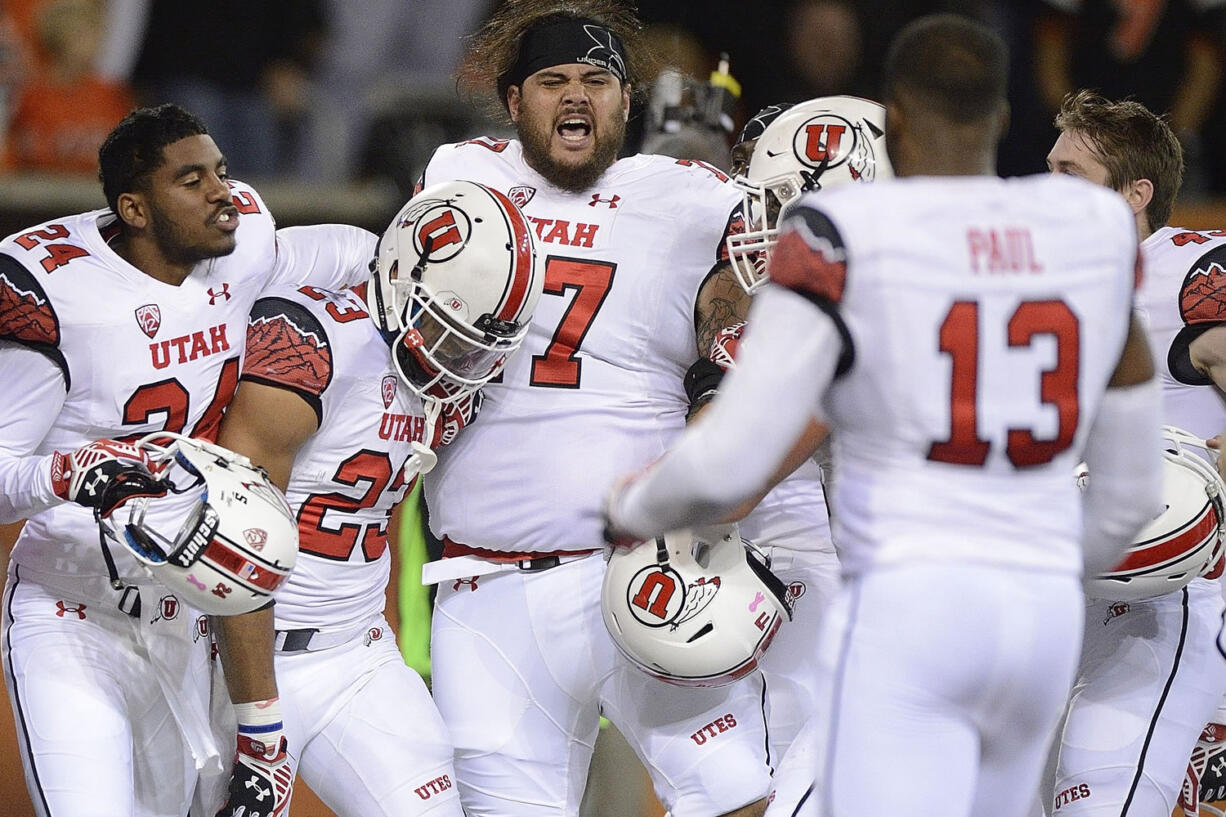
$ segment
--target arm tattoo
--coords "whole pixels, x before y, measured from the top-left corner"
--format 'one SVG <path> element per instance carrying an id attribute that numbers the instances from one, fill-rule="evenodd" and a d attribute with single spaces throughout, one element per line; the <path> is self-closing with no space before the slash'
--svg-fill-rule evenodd
<path id="1" fill-rule="evenodd" d="M 711 272 L 701 286 L 695 304 L 695 323 L 697 351 L 700 356 L 706 355 L 719 331 L 735 323 L 746 320 L 751 298 L 738 283 L 730 265 L 726 262 L 721 262 Z"/>

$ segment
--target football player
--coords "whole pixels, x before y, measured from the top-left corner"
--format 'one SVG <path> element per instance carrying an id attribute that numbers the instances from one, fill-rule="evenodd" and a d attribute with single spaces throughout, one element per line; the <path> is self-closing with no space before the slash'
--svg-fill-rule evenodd
<path id="1" fill-rule="evenodd" d="M 604 563 L 599 507 L 613 476 L 649 463 L 684 426 L 688 402 L 682 380 L 690 364 L 709 349 L 720 330 L 744 318 L 748 300 L 726 263 L 723 241 L 739 216 L 739 196 L 722 172 L 699 162 L 645 154 L 619 160 L 632 93 L 642 77 L 637 18 L 616 0 L 515 0 L 503 4 L 473 41 L 469 64 L 515 124 L 516 140 L 480 138 L 438 148 L 423 172 L 424 185 L 464 177 L 497 189 L 519 204 L 540 241 L 545 264 L 545 291 L 521 353 L 486 390 L 481 420 L 439 453 L 439 464 L 424 482 L 432 530 L 444 543 L 444 558 L 423 571 L 438 587 L 431 642 L 434 695 L 453 739 L 463 805 L 470 814 L 576 815 L 602 713 L 615 724 L 649 770 L 657 795 L 675 817 L 760 813 L 770 780 L 761 677 L 756 674 L 720 688 L 687 689 L 647 676 L 619 654 L 604 625 L 600 604 Z"/>
<path id="2" fill-rule="evenodd" d="M 726 247 L 740 283 L 750 293 L 761 287 L 765 262 L 775 242 L 780 204 L 791 202 L 805 192 L 892 176 L 883 143 L 884 107 L 856 97 L 836 96 L 809 100 L 793 105 L 763 108 L 746 126 L 733 150 L 743 172 L 732 181 L 742 191 L 746 229 L 728 237 Z M 785 583 L 792 606 L 792 623 L 784 625 L 760 663 L 767 689 L 772 762 L 778 762 L 815 708 L 815 643 L 818 615 L 838 587 L 838 560 L 831 540 L 820 466 L 809 460 L 763 498 L 739 524 L 740 534 L 762 551 L 771 570 Z M 698 360 L 686 374 L 694 401 L 692 417 L 713 398 L 725 373 L 733 367 L 746 325 L 742 323 L 721 331 L 707 356 Z"/>
<path id="3" fill-rule="evenodd" d="M 405 665 L 383 612 L 390 565 L 386 525 L 396 504 L 436 459 L 431 447 L 451 438 L 472 416 L 478 388 L 497 375 L 522 341 L 544 281 L 529 226 L 512 203 L 500 194 L 470 182 L 452 182 L 426 189 L 406 204 L 383 235 L 366 303 L 353 291 L 331 292 L 312 287 L 274 291 L 257 301 L 251 314 L 241 386 L 223 421 L 219 441 L 267 468 L 274 482 L 285 490 L 299 523 L 300 559 L 276 602 L 275 664 L 285 728 L 299 774 L 331 809 L 341 816 L 462 815 L 447 732 L 420 676 Z M 396 339 L 394 361 L 380 328 Z"/>
<path id="4" fill-rule="evenodd" d="M 163 493 L 144 452 L 125 441 L 153 431 L 171 431 L 215 441 L 221 416 L 238 383 L 248 312 L 264 288 L 297 281 L 335 288 L 363 280 L 376 237 L 358 228 L 334 226 L 279 230 L 255 190 L 228 177 L 226 160 L 200 120 L 175 105 L 136 110 L 116 126 L 100 149 L 100 177 L 108 208 L 45 222 L 0 242 L 0 360 L 9 404 L 0 425 L 0 520 L 28 519 L 12 553 L 4 599 L 3 661 L 29 792 L 39 814 L 76 815 L 106 813 L 183 817 L 198 774 L 225 771 L 208 726 L 208 630 L 205 621 L 148 578 L 129 552 L 100 545 L 97 517 L 106 517 L 128 498 Z M 238 707 L 275 699 L 275 688 L 234 668 L 231 690 Z"/>
<path id="5" fill-rule="evenodd" d="M 1151 566 L 1132 557 L 1118 570 L 1088 585 L 1083 652 L 1062 736 L 1050 809 L 1062 815 L 1121 814 L 1169 814 L 1175 806 L 1192 749 L 1226 689 L 1226 664 L 1214 643 L 1222 622 L 1223 600 L 1216 578 L 1223 571 L 1220 557 L 1204 561 L 1202 575 L 1171 586 L 1166 574 L 1182 567 L 1172 540 Z M 1162 391 L 1162 421 L 1206 439 L 1226 427 L 1226 410 L 1200 358 L 1201 337 L 1222 319 L 1216 308 L 1223 289 L 1214 279 L 1215 259 L 1226 260 L 1226 240 L 1219 231 L 1193 231 L 1167 224 L 1183 175 L 1181 144 L 1167 123 L 1135 101 L 1114 102 L 1086 90 L 1066 97 L 1055 123 L 1060 133 L 1047 158 L 1048 169 L 1111 188 L 1123 196 L 1134 217 L 1146 270 L 1134 303 L 1152 349 Z"/>
<path id="6" fill-rule="evenodd" d="M 1138 257 L 1132 215 L 1116 195 L 1081 181 L 1050 177 L 1004 180 L 995 176 L 995 151 L 1007 121 L 1005 45 L 994 33 L 963 17 L 937 14 L 909 24 L 893 42 L 885 64 L 887 149 L 899 181 L 808 194 L 785 212 L 765 286 L 750 312 L 751 339 L 713 406 L 663 458 L 611 492 L 606 512 L 612 542 L 640 539 L 721 516 L 760 491 L 814 449 L 805 434 L 817 412 L 831 427 L 836 475 L 831 514 L 843 572 L 841 589 L 820 623 L 821 702 L 815 723 L 821 731 L 808 805 L 815 813 L 945 815 L 951 810 L 1018 817 L 1027 813 L 1077 663 L 1083 603 L 1081 572 L 1113 564 L 1130 536 L 1151 516 L 1159 496 L 1158 396 L 1143 332 L 1129 318 Z M 906 762 L 892 767 L 890 785 L 882 785 L 878 745 L 884 733 Z M 1084 453 L 1095 476 L 1083 501 L 1069 474 Z"/>

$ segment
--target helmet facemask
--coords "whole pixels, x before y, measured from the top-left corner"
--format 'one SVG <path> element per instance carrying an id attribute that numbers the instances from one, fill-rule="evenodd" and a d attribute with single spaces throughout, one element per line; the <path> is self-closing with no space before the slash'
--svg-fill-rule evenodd
<path id="1" fill-rule="evenodd" d="M 470 325 L 466 325 L 449 315 L 447 297 L 435 295 L 421 280 L 417 268 L 407 289 L 401 330 L 392 340 L 394 366 L 402 381 L 419 397 L 435 399 L 442 403 L 458 402 L 479 389 L 500 373 L 507 359 L 521 344 L 527 332 L 527 325 L 498 319 L 487 313 L 480 316 Z M 418 267 L 428 263 L 428 253 Z"/>

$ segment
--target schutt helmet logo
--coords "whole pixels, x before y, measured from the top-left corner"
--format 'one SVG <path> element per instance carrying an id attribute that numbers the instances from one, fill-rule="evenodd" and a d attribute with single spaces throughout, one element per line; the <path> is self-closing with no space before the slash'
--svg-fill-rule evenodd
<path id="1" fill-rule="evenodd" d="M 139 327 L 146 336 L 152 339 L 157 333 L 160 327 L 161 316 L 159 306 L 155 304 L 147 304 L 139 307 L 135 311 L 135 316 Z"/>
<path id="2" fill-rule="evenodd" d="M 385 409 L 389 409 L 394 401 L 397 389 L 397 377 L 389 375 L 383 378 L 381 386 L 382 398 Z"/>

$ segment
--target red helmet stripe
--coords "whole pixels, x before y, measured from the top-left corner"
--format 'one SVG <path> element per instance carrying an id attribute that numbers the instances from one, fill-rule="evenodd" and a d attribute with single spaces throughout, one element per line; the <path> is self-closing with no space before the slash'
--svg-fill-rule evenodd
<path id="1" fill-rule="evenodd" d="M 513 263 L 509 291 L 496 317 L 500 320 L 512 321 L 516 319 L 524 307 L 534 270 L 533 269 L 530 229 L 522 213 L 514 203 L 498 190 L 489 189 L 491 193 L 507 215 L 513 238 Z"/>
<path id="2" fill-rule="evenodd" d="M 1199 515 L 1186 526 L 1163 537 L 1135 545 L 1130 549 L 1126 558 L 1110 572 L 1113 574 L 1124 574 L 1134 571 L 1157 567 L 1179 558 L 1203 546 L 1217 534 L 1217 518 L 1211 504 L 1206 504 Z"/>

